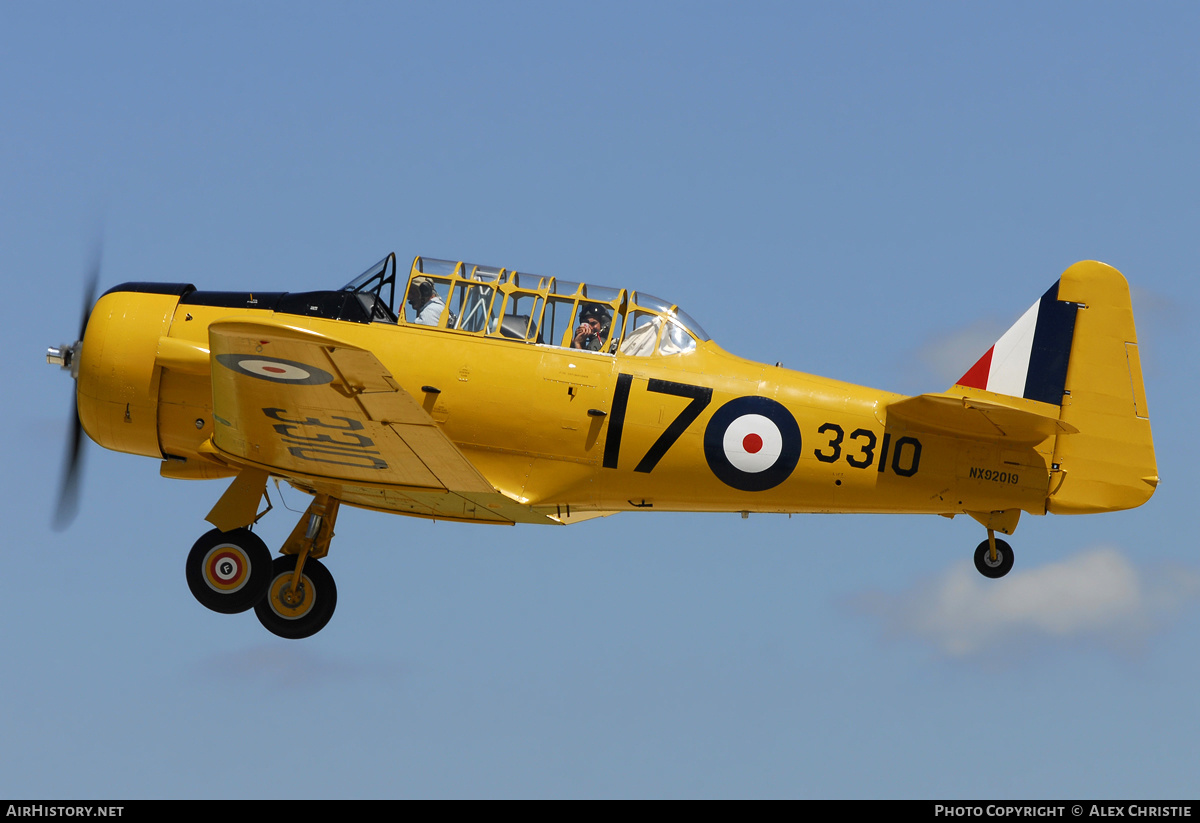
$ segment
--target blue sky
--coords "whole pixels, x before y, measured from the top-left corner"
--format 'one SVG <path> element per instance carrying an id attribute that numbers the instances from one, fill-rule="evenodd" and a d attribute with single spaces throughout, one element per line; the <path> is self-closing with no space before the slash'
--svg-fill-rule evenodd
<path id="1" fill-rule="evenodd" d="M 1200 8 L 1193 4 L 576 3 L 114 4 L 0 3 L 0 274 L 10 295 L 0 335 L 11 362 L 0 422 L 7 508 L 0 593 L 0 797 L 413 797 L 418 796 L 1195 797 L 1200 568 L 1188 519 L 1194 496 L 1200 162 Z M 182 565 L 224 483 L 161 481 L 155 461 L 89 449 L 82 510 L 70 531 L 50 530 L 73 384 L 43 362 L 44 347 L 74 339 L 86 262 L 98 235 L 104 244 L 103 289 L 127 280 L 187 281 L 206 289 L 307 290 L 340 285 L 388 252 L 465 259 L 646 291 L 680 303 L 730 352 L 908 394 L 944 389 L 1075 260 L 1096 258 L 1121 268 L 1132 284 L 1162 487 L 1143 509 L 1093 517 L 1025 517 L 1013 539 L 1017 569 L 995 584 L 968 568 L 982 529 L 967 518 L 628 514 L 563 529 L 471 527 L 344 510 L 329 564 L 338 581 L 339 610 L 324 632 L 299 644 L 269 636 L 253 617 L 210 614 L 188 594 Z M 277 501 L 260 532 L 277 547 L 295 520 Z M 304 496 L 284 488 L 285 504 L 303 509 Z"/>

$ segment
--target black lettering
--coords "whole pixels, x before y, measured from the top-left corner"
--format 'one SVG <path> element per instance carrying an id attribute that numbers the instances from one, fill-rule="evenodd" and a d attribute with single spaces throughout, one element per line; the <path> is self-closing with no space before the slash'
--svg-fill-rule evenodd
<path id="1" fill-rule="evenodd" d="M 633 377 L 629 374 L 618 374 L 609 419 L 608 430 L 603 461 L 603 468 L 617 468 L 624 421 Z"/>
<path id="2" fill-rule="evenodd" d="M 647 385 L 648 392 L 667 394 L 692 399 L 665 429 L 634 469 L 638 472 L 650 473 L 670 448 L 711 402 L 712 388 L 649 378 Z M 623 429 L 633 378 L 631 374 L 618 374 L 609 419 L 609 425 L 602 465 L 606 468 L 617 468 Z"/>
<path id="3" fill-rule="evenodd" d="M 995 482 L 1005 484 L 1015 485 L 1019 484 L 1019 473 L 1014 471 L 999 471 L 977 467 L 970 467 L 968 474 L 969 478 Z M 919 450 L 915 458 L 919 461 Z"/>
<path id="4" fill-rule="evenodd" d="M 348 452 L 336 451 L 310 446 L 288 446 L 289 453 L 298 458 L 311 461 L 358 468 L 377 469 L 386 469 L 389 467 L 384 460 L 361 452 Z M 349 458 L 349 460 L 341 460 L 331 459 L 326 456 Z"/>
<path id="5" fill-rule="evenodd" d="M 281 438 L 284 444 L 294 444 L 300 446 L 316 448 L 325 451 L 333 453 L 356 454 L 379 454 L 379 451 L 369 450 L 365 450 L 352 446 L 333 443 L 323 443 L 319 446 L 313 445 L 313 441 L 308 441 L 289 438 Z"/>
<path id="6" fill-rule="evenodd" d="M 636 472 L 649 473 L 688 427 L 711 402 L 712 392 L 711 388 L 654 379 L 649 379 L 648 384 L 648 391 L 682 397 L 691 398 L 692 402 L 687 405 L 664 431 L 635 468 Z"/>
<path id="7" fill-rule="evenodd" d="M 281 435 L 296 441 L 309 441 L 341 446 L 365 448 L 375 446 L 371 439 L 363 435 L 347 433 L 345 437 L 355 438 L 355 442 L 348 442 L 344 440 L 335 440 L 332 436 L 325 434 L 318 434 L 314 437 L 307 437 L 288 430 L 300 424 L 281 424 L 274 425 L 274 430 Z"/>
<path id="8" fill-rule="evenodd" d="M 831 454 L 824 454 L 820 449 L 814 450 L 814 454 L 819 461 L 827 463 L 835 462 L 841 456 L 841 445 L 844 435 L 844 431 L 839 425 L 827 422 L 818 428 L 818 433 L 834 432 L 834 435 L 826 445 L 832 449 Z"/>
<path id="9" fill-rule="evenodd" d="M 897 439 L 896 446 L 892 461 L 892 469 L 898 476 L 912 477 L 918 470 L 922 447 L 920 441 L 913 437 L 906 436 Z M 912 446 L 907 467 L 902 467 L 905 453 L 905 446 Z"/>
<path id="10" fill-rule="evenodd" d="M 876 445 L 876 437 L 874 433 L 869 430 L 863 429 L 857 429 L 851 435 L 851 440 L 857 440 L 860 438 L 866 438 L 867 442 L 863 447 L 861 456 L 857 457 L 848 454 L 846 459 L 848 464 L 857 468 L 867 468 L 873 463 L 874 457 L 874 449 Z"/>
<path id="11" fill-rule="evenodd" d="M 364 429 L 364 425 L 360 422 L 351 418 L 336 416 L 331 416 L 332 420 L 344 421 L 347 425 L 336 425 L 324 422 L 317 418 L 309 417 L 304 420 L 293 420 L 283 416 L 288 411 L 278 408 L 263 408 L 264 414 L 270 418 L 287 424 L 335 429 L 347 431 L 356 431 Z"/>

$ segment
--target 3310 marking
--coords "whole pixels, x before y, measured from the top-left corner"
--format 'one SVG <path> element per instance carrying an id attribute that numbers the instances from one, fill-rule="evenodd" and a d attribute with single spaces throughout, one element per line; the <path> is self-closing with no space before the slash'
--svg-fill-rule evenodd
<path id="1" fill-rule="evenodd" d="M 885 432 L 881 443 L 877 472 L 884 473 L 888 466 L 889 451 L 891 456 L 890 468 L 898 476 L 911 477 L 918 471 L 922 449 L 920 441 L 916 437 L 904 436 L 896 439 L 893 450 L 890 432 Z M 844 456 L 846 463 L 855 468 L 866 469 L 875 463 L 875 452 L 878 442 L 877 435 L 869 429 L 859 428 L 850 433 L 849 439 L 856 450 L 852 451 L 848 448 Z M 817 429 L 818 434 L 829 435 L 828 443 L 812 452 L 818 460 L 825 463 L 834 463 L 843 457 L 843 444 L 846 438 L 843 426 L 827 421 Z"/>
<path id="2" fill-rule="evenodd" d="M 273 427 L 290 454 L 299 459 L 322 463 L 369 469 L 388 469 L 388 464 L 380 456 L 372 439 L 360 433 L 364 428 L 362 423 L 352 418 L 333 415 L 327 420 L 311 416 L 300 419 L 293 419 L 287 410 L 279 408 L 263 408 L 263 413 L 270 419 L 278 421 Z M 319 432 L 314 435 L 308 435 L 301 432 L 298 427 L 327 429 L 334 433 Z"/>

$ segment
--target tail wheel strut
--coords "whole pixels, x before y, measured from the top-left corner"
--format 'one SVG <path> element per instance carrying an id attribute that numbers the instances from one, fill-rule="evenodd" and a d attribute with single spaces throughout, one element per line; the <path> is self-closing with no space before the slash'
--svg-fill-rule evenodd
<path id="1" fill-rule="evenodd" d="M 978 571 L 986 577 L 996 579 L 1004 576 L 1012 569 L 1014 562 L 1014 555 L 1011 546 L 1003 540 L 995 538 L 994 530 L 988 529 L 988 539 L 980 543 L 974 552 L 974 562 Z"/>

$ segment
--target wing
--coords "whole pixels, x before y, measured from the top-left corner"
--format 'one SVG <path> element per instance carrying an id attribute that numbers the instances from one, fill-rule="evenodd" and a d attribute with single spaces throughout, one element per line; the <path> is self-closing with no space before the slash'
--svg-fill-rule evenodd
<path id="1" fill-rule="evenodd" d="M 233 462 L 262 467 L 302 488 L 329 493 L 346 502 L 365 507 L 431 517 L 503 523 L 521 522 L 553 522 L 499 492 L 466 458 L 410 393 L 404 391 L 375 355 L 365 349 L 297 327 L 280 324 L 229 321 L 213 323 L 209 328 L 214 422 L 213 448 Z"/>

